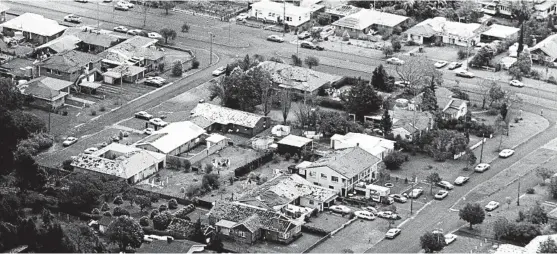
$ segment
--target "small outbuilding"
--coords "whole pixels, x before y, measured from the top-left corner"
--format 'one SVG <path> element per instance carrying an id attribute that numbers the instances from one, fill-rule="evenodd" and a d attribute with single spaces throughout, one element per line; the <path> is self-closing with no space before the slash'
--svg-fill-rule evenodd
<path id="1" fill-rule="evenodd" d="M 278 145 L 278 150 L 279 154 L 283 154 L 288 153 L 292 155 L 296 154 L 300 154 L 304 151 L 311 151 L 313 148 L 313 140 L 308 138 L 303 137 L 294 135 L 288 135 L 277 143 Z"/>

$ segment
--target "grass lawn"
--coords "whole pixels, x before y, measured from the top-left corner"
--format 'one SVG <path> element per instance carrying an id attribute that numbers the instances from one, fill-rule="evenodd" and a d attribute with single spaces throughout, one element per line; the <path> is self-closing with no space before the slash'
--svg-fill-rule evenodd
<path id="1" fill-rule="evenodd" d="M 311 253 L 348 253 L 344 250 L 352 250 L 352 253 L 362 253 L 376 243 L 383 239 L 385 233 L 388 229 L 388 221 L 381 219 L 377 219 L 373 221 L 361 220 L 356 220 L 349 225 L 338 232 L 333 236 L 317 246 Z"/>
<path id="2" fill-rule="evenodd" d="M 446 46 L 442 47 L 424 47 L 425 54 L 427 58 L 434 59 L 443 60 L 449 62 L 453 62 L 466 61 L 464 60 L 459 60 L 458 57 L 458 51 L 461 49 L 465 51 L 466 51 L 466 47 L 452 46 Z M 475 53 L 475 49 L 471 48 L 470 47 L 469 56 L 473 56 Z"/>
<path id="3" fill-rule="evenodd" d="M 323 229 L 324 231 L 329 232 L 339 228 L 340 226 L 348 221 L 349 221 L 349 217 L 347 216 L 342 217 L 342 215 L 331 212 L 321 212 L 323 213 L 319 213 L 317 217 L 311 217 L 310 222 L 306 223 L 306 225 L 311 227 Z"/>
<path id="4" fill-rule="evenodd" d="M 464 236 L 459 234 L 457 240 L 450 245 L 445 247 L 439 252 L 444 253 L 488 253 L 492 250 L 496 249 L 499 244 L 493 244 L 490 240 L 486 244 L 484 240 L 471 237 Z"/>

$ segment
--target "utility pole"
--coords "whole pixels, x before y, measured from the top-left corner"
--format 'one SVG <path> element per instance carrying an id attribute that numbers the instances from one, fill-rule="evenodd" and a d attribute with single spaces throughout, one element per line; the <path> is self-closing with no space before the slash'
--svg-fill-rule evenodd
<path id="1" fill-rule="evenodd" d="M 485 141 L 485 136 L 482 140 L 482 144 L 480 158 L 480 163 L 482 163 L 483 153 L 484 148 L 484 144 L 486 140 Z M 483 134 L 482 137 L 484 136 Z"/>
<path id="2" fill-rule="evenodd" d="M 228 43 L 230 46 L 231 32 L 231 22 L 229 19 L 228 24 L 229 22 L 228 37 Z"/>
<path id="3" fill-rule="evenodd" d="M 285 35 L 286 28 L 285 30 L 286 24 L 286 18 L 285 14 L 286 6 L 286 0 L 283 0 L 283 24 L 284 22 L 283 27 L 283 38 Z"/>
<path id="4" fill-rule="evenodd" d="M 469 40 L 467 40 L 466 51 L 467 52 L 466 59 L 466 71 L 470 70 L 468 69 L 469 67 Z"/>
<path id="5" fill-rule="evenodd" d="M 517 196 L 517 206 L 520 206 L 520 186 L 521 182 L 519 177 L 518 181 L 518 185 Z"/>
<path id="6" fill-rule="evenodd" d="M 408 196 L 410 199 L 411 200 L 410 205 L 410 214 L 413 214 L 413 199 L 410 194 L 409 196 L 408 194 Z M 411 194 L 414 189 L 416 180 L 415 182 L 415 180 L 416 178 L 413 179 L 412 187 L 410 191 Z"/>
<path id="7" fill-rule="evenodd" d="M 214 36 L 212 32 L 208 32 L 208 33 L 210 37 L 210 66 L 212 63 L 212 52 L 213 36 Z"/>
<path id="8" fill-rule="evenodd" d="M 147 2 L 144 2 L 143 5 L 144 18 L 143 19 L 143 27 L 147 26 L 146 25 L 146 21 L 147 17 L 148 7 Z"/>

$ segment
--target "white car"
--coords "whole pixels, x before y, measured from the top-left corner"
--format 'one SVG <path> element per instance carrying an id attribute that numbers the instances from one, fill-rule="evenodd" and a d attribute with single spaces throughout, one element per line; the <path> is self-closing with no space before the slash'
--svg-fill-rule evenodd
<path id="1" fill-rule="evenodd" d="M 147 128 L 143 130 L 143 133 L 147 135 L 151 135 L 154 131 L 154 129 L 152 128 Z"/>
<path id="2" fill-rule="evenodd" d="M 485 210 L 488 211 L 492 211 L 498 208 L 500 204 L 500 203 L 495 201 L 491 201 L 485 206 Z"/>
<path id="3" fill-rule="evenodd" d="M 364 210 L 371 212 L 374 214 L 377 214 L 378 213 L 377 209 L 371 206 L 367 206 L 369 207 L 364 207 Z"/>
<path id="4" fill-rule="evenodd" d="M 413 189 L 408 196 L 411 198 L 416 199 L 420 197 L 423 193 L 423 189 L 421 188 L 415 188 L 417 189 Z"/>
<path id="5" fill-rule="evenodd" d="M 299 38 L 297 39 L 303 40 L 308 38 L 312 36 L 311 35 L 310 32 L 306 31 L 299 33 L 297 37 Z"/>
<path id="6" fill-rule="evenodd" d="M 377 213 L 377 216 L 381 218 L 390 219 L 396 220 L 400 218 L 401 217 L 397 214 L 390 211 L 381 211 Z"/>
<path id="7" fill-rule="evenodd" d="M 64 17 L 64 21 L 68 22 L 77 23 L 81 23 L 82 21 L 83 20 L 79 17 L 73 14 L 70 14 Z"/>
<path id="8" fill-rule="evenodd" d="M 388 196 L 391 198 L 395 201 L 399 203 L 405 203 L 407 202 L 407 198 L 399 194 L 392 194 Z"/>
<path id="9" fill-rule="evenodd" d="M 385 237 L 389 239 L 393 239 L 401 233 L 401 229 L 397 228 L 391 228 L 393 229 L 389 229 L 385 236 Z"/>
<path id="10" fill-rule="evenodd" d="M 385 61 L 390 64 L 399 65 L 403 65 L 404 63 L 404 61 L 398 58 L 394 57 L 390 58 Z"/>
<path id="11" fill-rule="evenodd" d="M 397 86 L 402 87 L 408 87 L 406 86 L 410 85 L 410 82 L 409 81 L 405 81 L 399 80 L 401 81 L 396 81 L 393 83 Z"/>
<path id="12" fill-rule="evenodd" d="M 120 1 L 116 4 L 122 6 L 126 6 L 128 8 L 133 8 L 134 6 L 134 4 L 126 1 Z"/>
<path id="13" fill-rule="evenodd" d="M 511 86 L 520 87 L 524 87 L 524 84 L 521 82 L 517 80 L 511 80 L 510 83 Z"/>
<path id="14" fill-rule="evenodd" d="M 503 158 L 507 158 L 513 155 L 514 154 L 514 150 L 510 149 L 504 149 L 499 153 L 499 157 Z"/>
<path id="15" fill-rule="evenodd" d="M 118 27 L 114 27 L 113 29 L 115 32 L 126 33 L 128 30 L 129 29 L 123 26 L 116 26 Z"/>
<path id="16" fill-rule="evenodd" d="M 462 65 L 462 63 L 456 62 L 451 62 L 448 67 L 449 70 L 453 70 L 461 67 Z"/>
<path id="17" fill-rule="evenodd" d="M 214 70 L 212 73 L 213 76 L 219 76 L 225 73 L 226 71 L 226 67 L 224 66 L 222 67 L 220 67 Z"/>
<path id="18" fill-rule="evenodd" d="M 144 111 L 141 111 L 134 114 L 135 119 L 136 118 L 145 119 L 145 120 L 149 120 L 153 118 L 153 115 L 149 114 L 148 113 Z"/>
<path id="19" fill-rule="evenodd" d="M 277 35 L 271 35 L 267 37 L 268 42 L 269 41 L 282 43 L 283 41 L 284 43 L 284 38 Z"/>
<path id="20" fill-rule="evenodd" d="M 78 139 L 74 137 L 67 137 L 63 142 L 63 146 L 67 147 L 68 146 L 69 146 L 77 142 Z"/>
<path id="21" fill-rule="evenodd" d="M 362 219 L 371 220 L 375 220 L 376 217 L 375 216 L 372 212 L 366 211 L 356 211 L 355 214 L 355 216 Z"/>
<path id="22" fill-rule="evenodd" d="M 448 62 L 446 61 L 439 61 L 437 62 L 433 65 L 437 68 L 442 68 L 448 64 Z"/>
<path id="23" fill-rule="evenodd" d="M 329 209 L 334 212 L 341 213 L 350 213 L 351 211 L 351 209 L 345 206 L 341 205 L 333 205 L 335 206 L 331 206 Z"/>
<path id="24" fill-rule="evenodd" d="M 239 14 L 236 18 L 236 20 L 241 21 L 246 20 L 244 19 L 248 18 L 248 14 L 246 13 L 243 13 Z"/>
<path id="25" fill-rule="evenodd" d="M 463 71 L 458 71 L 456 72 L 456 76 L 464 77 L 469 78 L 473 78 L 476 76 L 471 72 L 467 72 L 469 71 L 461 70 Z"/>
<path id="26" fill-rule="evenodd" d="M 448 245 L 455 241 L 457 238 L 457 236 L 453 234 L 447 234 L 446 233 L 445 238 L 446 245 Z"/>
<path id="27" fill-rule="evenodd" d="M 445 190 L 440 190 L 435 194 L 434 198 L 440 200 L 441 200 L 447 197 L 449 193 L 449 192 Z"/>
<path id="28" fill-rule="evenodd" d="M 454 186 L 450 183 L 447 181 L 441 181 L 437 183 L 437 185 L 445 189 L 451 190 L 454 189 Z"/>
<path id="29" fill-rule="evenodd" d="M 116 5 L 115 7 L 115 11 L 116 10 L 128 11 L 130 8 L 126 6 L 122 5 Z"/>
<path id="30" fill-rule="evenodd" d="M 476 172 L 484 172 L 490 168 L 490 164 L 486 163 L 481 163 L 477 165 L 474 170 Z"/>
<path id="31" fill-rule="evenodd" d="M 469 181 L 470 177 L 460 176 L 456 178 L 454 182 L 455 185 L 462 185 Z"/>
<path id="32" fill-rule="evenodd" d="M 150 119 L 149 122 L 154 125 L 160 127 L 164 127 L 168 125 L 168 123 L 159 118 L 152 118 L 154 119 Z"/>
<path id="33" fill-rule="evenodd" d="M 155 32 L 150 32 L 146 35 L 149 35 L 146 37 L 150 38 L 155 39 L 161 39 L 164 37 L 160 34 Z"/>
<path id="34" fill-rule="evenodd" d="M 84 151 L 85 154 L 91 154 L 99 150 L 97 149 L 99 148 L 93 147 L 89 147 L 91 148 L 88 148 L 85 150 Z"/>

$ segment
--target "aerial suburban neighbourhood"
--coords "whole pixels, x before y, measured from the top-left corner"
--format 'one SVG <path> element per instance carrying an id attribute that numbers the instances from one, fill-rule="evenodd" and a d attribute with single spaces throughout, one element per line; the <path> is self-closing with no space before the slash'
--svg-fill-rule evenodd
<path id="1" fill-rule="evenodd" d="M 557 253 L 557 0 L 397 0 L 393 1 L 347 0 L 225 0 L 213 1 L 163 0 L 0 0 L 0 249 L 4 253 L 496 253 Z"/>

